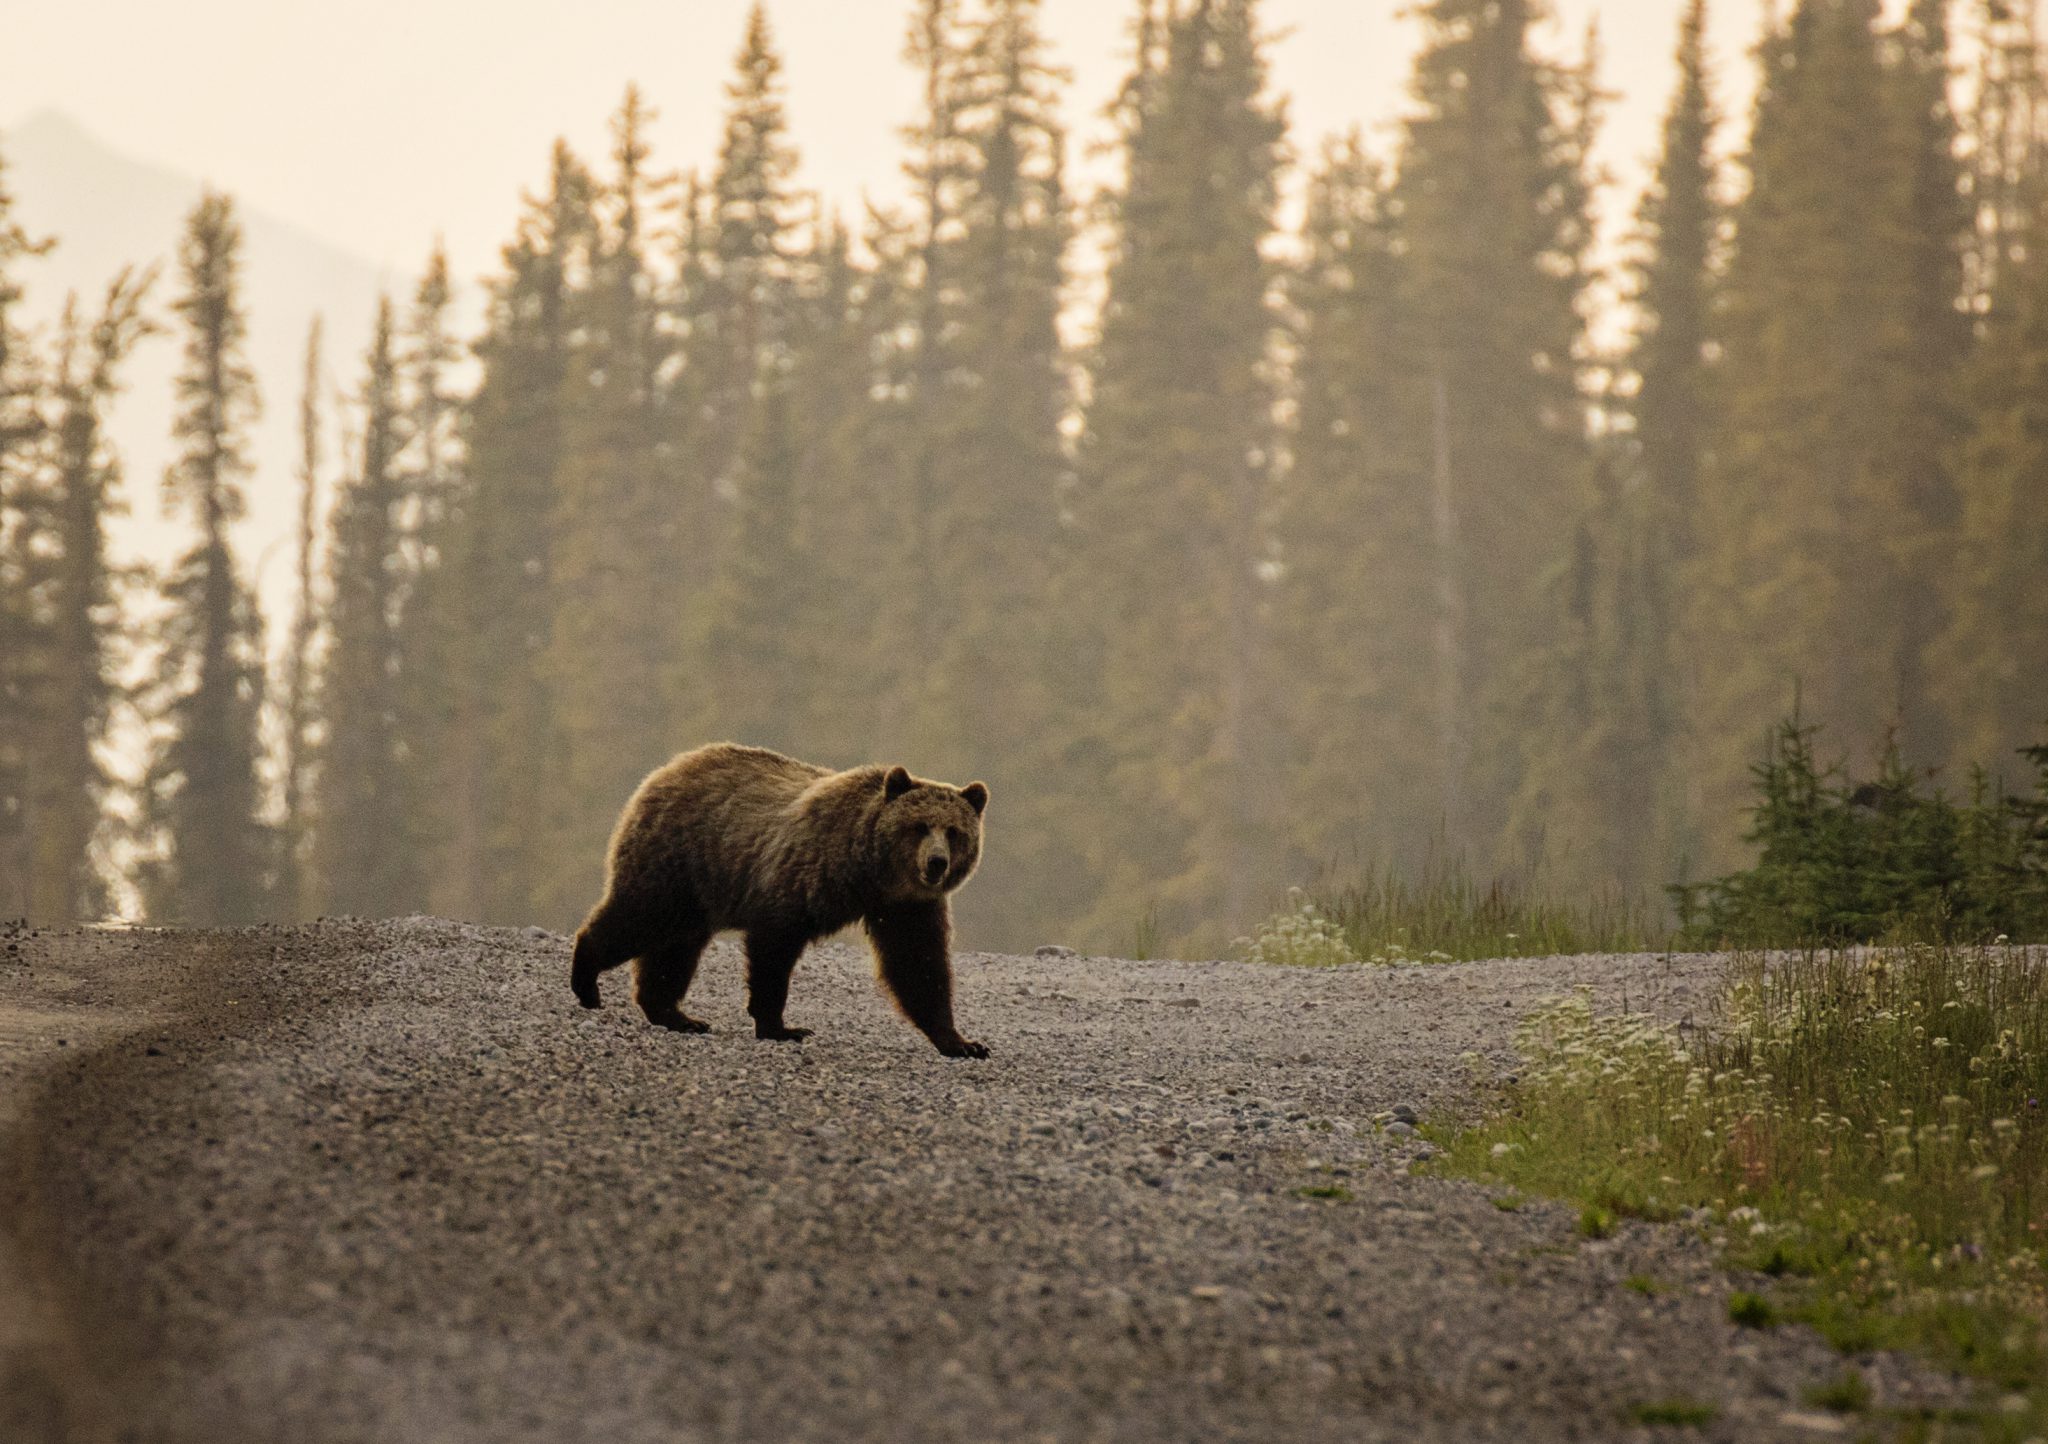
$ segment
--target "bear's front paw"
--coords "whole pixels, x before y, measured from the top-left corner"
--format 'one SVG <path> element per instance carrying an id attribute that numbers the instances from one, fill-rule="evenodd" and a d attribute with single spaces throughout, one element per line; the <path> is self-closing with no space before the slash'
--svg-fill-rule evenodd
<path id="1" fill-rule="evenodd" d="M 956 1035 L 949 1039 L 935 1042 L 938 1049 L 945 1057 L 960 1058 L 985 1059 L 989 1057 L 989 1050 L 986 1045 Z"/>
<path id="2" fill-rule="evenodd" d="M 581 1006 L 587 1009 L 600 1009 L 601 1003 L 596 975 L 579 971 L 572 974 L 571 983 L 573 993 Z"/>
<path id="3" fill-rule="evenodd" d="M 756 1039 L 774 1041 L 801 1041 L 811 1036 L 812 1030 L 805 1028 L 795 1028 L 778 1025 L 772 1026 L 756 1024 Z"/>
<path id="4" fill-rule="evenodd" d="M 708 1034 L 711 1030 L 708 1023 L 683 1013 L 678 1009 L 664 1014 L 649 1014 L 648 1021 L 658 1027 L 683 1034 Z"/>

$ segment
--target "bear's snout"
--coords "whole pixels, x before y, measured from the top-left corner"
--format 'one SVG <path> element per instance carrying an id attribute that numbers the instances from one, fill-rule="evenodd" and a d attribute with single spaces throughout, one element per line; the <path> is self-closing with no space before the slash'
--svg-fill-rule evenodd
<path id="1" fill-rule="evenodd" d="M 934 853 L 927 856 L 923 865 L 925 881 L 931 885 L 936 885 L 944 878 L 949 866 L 949 861 L 943 853 Z"/>

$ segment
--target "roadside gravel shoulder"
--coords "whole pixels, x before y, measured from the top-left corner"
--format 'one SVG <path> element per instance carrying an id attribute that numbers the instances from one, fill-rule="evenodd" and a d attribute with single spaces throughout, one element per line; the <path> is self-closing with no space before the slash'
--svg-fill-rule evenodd
<path id="1" fill-rule="evenodd" d="M 1709 1006 L 1720 963 L 1708 957 L 1593 956 L 1382 971 L 965 954 L 958 963 L 962 1028 L 996 1050 L 986 1064 L 943 1060 L 887 1009 L 856 949 L 827 944 L 799 967 L 789 1021 L 819 1030 L 803 1045 L 757 1044 L 746 1030 L 736 948 L 716 944 L 691 998 L 717 1032 L 689 1039 L 645 1028 L 615 973 L 598 1014 L 569 998 L 564 938 L 410 919 L 207 934 L 38 934 L 0 972 L 0 1012 L 41 1007 L 38 977 L 63 972 L 158 995 L 86 1058 L 52 1068 L 0 1033 L 0 1095 L 33 1098 L 32 1179 L 71 1311 L 117 1342 L 118 1391 L 81 1363 L 71 1391 L 99 1393 L 131 1437 L 168 1440 L 801 1440 L 1560 1439 L 1649 1437 L 1626 1420 L 1633 1405 L 1688 1398 L 1718 1410 L 1706 1438 L 1820 1438 L 1837 1423 L 1799 1402 L 1844 1363 L 1807 1330 L 1738 1330 L 1710 1248 L 1684 1229 L 1631 1224 L 1595 1243 L 1559 1204 L 1502 1211 L 1475 1185 L 1409 1174 L 1422 1141 L 1379 1131 L 1373 1117 L 1404 1103 L 1426 1116 L 1469 1110 L 1467 1052 L 1510 1066 L 1513 1025 L 1541 999 L 1590 985 L 1601 1000 L 1683 1016 Z M 1864 1360 L 1882 1403 L 1950 1402 L 1958 1386 L 1903 1360 Z M 1659 1280 L 1654 1296 L 1623 1287 L 1632 1274 Z"/>

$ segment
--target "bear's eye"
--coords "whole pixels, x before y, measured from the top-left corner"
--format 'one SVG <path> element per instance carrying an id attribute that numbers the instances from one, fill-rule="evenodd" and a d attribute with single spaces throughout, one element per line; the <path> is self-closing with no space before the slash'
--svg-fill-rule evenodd
<path id="1" fill-rule="evenodd" d="M 964 848 L 966 841 L 966 836 L 963 830 L 956 828 L 948 828 L 947 835 L 949 844 L 952 849 L 957 850 Z"/>

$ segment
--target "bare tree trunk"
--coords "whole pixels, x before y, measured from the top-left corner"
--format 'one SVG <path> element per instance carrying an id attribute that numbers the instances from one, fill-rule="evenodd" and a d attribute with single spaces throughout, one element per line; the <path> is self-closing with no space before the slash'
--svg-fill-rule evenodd
<path id="1" fill-rule="evenodd" d="M 1436 609 L 1434 640 L 1439 746 L 1442 767 L 1440 797 L 1441 821 L 1448 840 L 1464 841 L 1464 776 L 1470 756 L 1464 688 L 1466 671 L 1465 602 L 1459 543 L 1449 412 L 1449 387 L 1440 358 L 1433 371 L 1433 428 L 1432 539 L 1435 553 Z"/>

